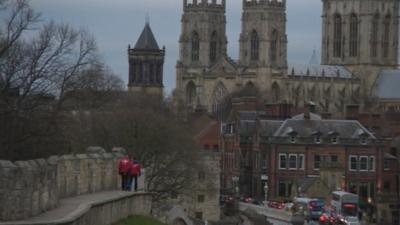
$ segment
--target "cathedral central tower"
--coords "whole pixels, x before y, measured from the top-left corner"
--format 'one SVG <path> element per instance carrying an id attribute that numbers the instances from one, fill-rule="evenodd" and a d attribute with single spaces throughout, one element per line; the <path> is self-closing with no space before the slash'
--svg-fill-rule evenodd
<path id="1" fill-rule="evenodd" d="M 355 65 L 368 65 L 375 66 L 392 67 L 397 65 L 398 55 L 398 33 L 399 1 L 397 0 L 332 0 L 322 0 L 323 4 L 322 25 L 323 23 L 322 36 L 322 63 L 327 64 L 352 66 Z"/>
<path id="2" fill-rule="evenodd" d="M 380 73 L 384 69 L 392 69 L 397 68 L 398 61 L 399 15 L 399 0 L 322 0 L 323 5 L 322 22 L 322 64 L 333 65 L 343 65 L 363 81 L 362 91 L 364 98 L 368 98 L 372 88 L 376 81 Z"/>

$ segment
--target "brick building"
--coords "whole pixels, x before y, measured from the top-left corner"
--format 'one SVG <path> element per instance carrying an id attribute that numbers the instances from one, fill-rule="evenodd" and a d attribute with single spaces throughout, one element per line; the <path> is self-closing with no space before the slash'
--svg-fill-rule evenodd
<path id="1" fill-rule="evenodd" d="M 295 188 L 307 186 L 307 182 L 312 183 L 316 180 L 320 180 L 320 186 L 325 186 L 331 191 L 339 189 L 359 194 L 361 201 L 361 205 L 366 211 L 377 212 L 374 206 L 385 205 L 390 198 L 384 196 L 394 196 L 398 191 L 397 173 L 399 172 L 397 157 L 383 139 L 378 138 L 357 120 L 341 120 L 327 119 L 311 112 L 313 107 L 301 114 L 289 118 L 292 112 L 289 106 L 281 105 L 273 107 L 269 104 L 264 111 L 245 111 L 239 107 L 233 107 L 233 112 L 226 124 L 223 125 L 222 144 L 222 161 L 225 166 L 222 172 L 222 188 L 232 188 L 234 184 L 232 177 L 239 177 L 240 195 L 262 199 L 264 195 L 264 186 L 268 184 L 268 195 L 270 200 L 288 200 L 298 195 L 302 191 Z M 329 198 L 326 190 L 321 190 L 321 195 L 313 197 Z M 322 178 L 322 171 L 334 171 L 328 173 Z M 256 108 L 247 107 L 251 110 Z"/>

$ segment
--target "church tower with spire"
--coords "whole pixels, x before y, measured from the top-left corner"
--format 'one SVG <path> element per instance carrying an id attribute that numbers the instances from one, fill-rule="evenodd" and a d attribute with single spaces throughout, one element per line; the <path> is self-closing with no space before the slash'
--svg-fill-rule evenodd
<path id="1" fill-rule="evenodd" d="M 150 26 L 149 20 L 147 17 L 145 26 L 141 34 L 134 47 L 135 48 L 128 47 L 129 69 L 129 82 L 128 87 L 130 91 L 137 92 L 141 92 L 149 94 L 163 95 L 163 69 L 165 53 L 165 46 L 161 50 L 159 47 Z"/>

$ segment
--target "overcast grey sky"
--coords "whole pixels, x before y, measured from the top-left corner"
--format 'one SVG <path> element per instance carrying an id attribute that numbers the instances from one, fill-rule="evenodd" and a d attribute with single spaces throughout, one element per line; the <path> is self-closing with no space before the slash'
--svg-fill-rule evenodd
<path id="1" fill-rule="evenodd" d="M 180 33 L 180 19 L 182 12 L 182 0 L 32 0 L 31 2 L 35 10 L 42 13 L 42 18 L 46 20 L 52 19 L 57 22 L 68 23 L 75 27 L 88 29 L 96 38 L 100 52 L 104 57 L 105 62 L 127 83 L 128 77 L 128 67 L 127 50 L 128 44 L 135 44 L 145 24 L 146 13 L 150 14 L 150 24 L 160 46 L 165 45 L 167 50 L 166 61 L 164 68 L 164 83 L 168 93 L 175 87 L 175 66 L 178 55 L 178 40 Z M 322 7 L 321 0 L 287 0 L 287 16 L 288 20 L 287 29 L 289 42 L 288 49 L 288 62 L 307 63 L 311 56 L 313 49 L 316 48 L 318 53 L 320 52 L 321 26 L 321 11 Z M 242 0 L 227 0 L 227 34 L 229 43 L 228 50 L 230 57 L 238 59 L 238 42 L 241 26 L 241 6 Z"/>

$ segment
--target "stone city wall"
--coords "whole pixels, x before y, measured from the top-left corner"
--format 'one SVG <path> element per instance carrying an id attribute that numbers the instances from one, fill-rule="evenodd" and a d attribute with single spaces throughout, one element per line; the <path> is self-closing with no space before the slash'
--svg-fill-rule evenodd
<path id="1" fill-rule="evenodd" d="M 0 223 L 2 225 L 110 225 L 115 223 L 122 219 L 124 219 L 131 215 L 139 215 L 150 216 L 152 201 L 152 195 L 149 193 L 140 193 L 126 192 L 126 193 L 106 199 L 102 199 L 80 204 L 74 211 L 55 220 L 45 220 L 8 222 Z"/>
<path id="2" fill-rule="evenodd" d="M 29 218 L 56 207 L 59 203 L 59 199 L 69 197 L 106 190 L 117 190 L 119 186 L 119 177 L 117 171 L 117 165 L 118 159 L 123 155 L 120 153 L 105 153 L 100 151 L 99 153 L 93 153 L 74 155 L 53 156 L 47 159 L 40 159 L 25 161 L 0 161 L 0 221 L 19 220 Z"/>

